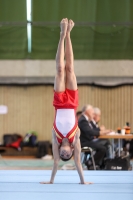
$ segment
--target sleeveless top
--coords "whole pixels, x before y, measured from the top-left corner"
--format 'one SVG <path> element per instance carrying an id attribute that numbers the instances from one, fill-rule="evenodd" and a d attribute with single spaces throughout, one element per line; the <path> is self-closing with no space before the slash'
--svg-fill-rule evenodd
<path id="1" fill-rule="evenodd" d="M 67 138 L 71 144 L 72 143 L 73 143 L 76 132 L 78 129 L 78 123 L 76 117 L 75 109 L 57 109 L 55 115 L 54 125 L 53 128 L 55 132 L 58 143 L 61 144 L 63 139 L 63 138 Z"/>

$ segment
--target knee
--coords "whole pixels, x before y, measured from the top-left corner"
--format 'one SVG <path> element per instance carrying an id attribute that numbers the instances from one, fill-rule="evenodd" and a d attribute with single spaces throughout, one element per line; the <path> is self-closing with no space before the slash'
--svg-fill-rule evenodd
<path id="1" fill-rule="evenodd" d="M 57 68 L 57 72 L 58 76 L 62 77 L 60 76 L 64 75 L 64 68 L 60 65 L 58 65 Z"/>
<path id="2" fill-rule="evenodd" d="M 67 64 L 66 67 L 66 73 L 73 74 L 74 72 L 73 67 L 71 65 Z"/>

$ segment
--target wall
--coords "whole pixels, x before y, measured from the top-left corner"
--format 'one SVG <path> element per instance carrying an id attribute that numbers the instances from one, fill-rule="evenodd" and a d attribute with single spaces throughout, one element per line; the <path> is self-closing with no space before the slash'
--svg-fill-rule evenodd
<path id="1" fill-rule="evenodd" d="M 115 77 L 113 76 L 120 77 L 129 77 L 133 76 L 133 61 L 131 60 L 75 60 L 74 65 L 75 63 L 75 70 L 76 76 L 84 77 L 85 76 L 96 76 Z M 33 77 L 31 76 L 38 77 L 53 77 L 55 74 L 55 61 L 53 60 L 0 60 L 0 77 Z"/>
<path id="2" fill-rule="evenodd" d="M 8 114 L 4 115 L 0 115 L 0 137 L 2 142 L 2 135 L 5 133 L 19 133 L 23 135 L 29 130 L 36 130 L 38 133 L 38 140 L 51 140 L 51 133 L 52 125 L 54 117 L 54 109 L 52 105 L 53 91 L 53 86 L 33 86 L 25 87 L 27 86 L 22 87 L 14 86 L 0 86 L 0 105 L 3 104 L 8 106 Z M 107 128 L 116 129 L 118 126 L 123 127 L 126 121 L 131 122 L 131 126 L 133 131 L 133 86 L 124 86 L 116 88 L 111 89 L 94 87 L 90 86 L 79 86 L 79 95 L 80 99 L 79 106 L 78 110 L 80 110 L 84 104 L 89 103 L 100 108 L 101 108 L 102 114 L 101 124 L 104 124 Z"/>

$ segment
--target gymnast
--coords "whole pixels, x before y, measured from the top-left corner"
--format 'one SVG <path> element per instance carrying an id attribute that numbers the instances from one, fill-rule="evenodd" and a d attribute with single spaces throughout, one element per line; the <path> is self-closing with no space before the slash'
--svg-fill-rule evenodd
<path id="1" fill-rule="evenodd" d="M 81 149 L 79 137 L 80 137 L 80 133 L 76 117 L 76 110 L 78 106 L 78 94 L 76 77 L 74 71 L 73 56 L 73 52 L 70 35 L 71 30 L 74 26 L 74 22 L 65 18 L 60 23 L 61 32 L 60 33 L 60 38 L 56 55 L 56 70 L 57 72 L 55 77 L 54 88 L 54 96 L 53 105 L 55 108 L 55 118 L 52 133 L 52 143 L 54 162 L 50 182 L 40 182 L 43 184 L 53 184 L 56 172 L 57 172 L 59 160 L 67 161 L 71 159 L 72 156 L 74 156 L 74 160 L 80 179 L 80 184 L 92 184 L 84 181 L 83 171 L 81 166 L 80 157 Z M 66 61 L 64 63 L 64 56 Z"/>

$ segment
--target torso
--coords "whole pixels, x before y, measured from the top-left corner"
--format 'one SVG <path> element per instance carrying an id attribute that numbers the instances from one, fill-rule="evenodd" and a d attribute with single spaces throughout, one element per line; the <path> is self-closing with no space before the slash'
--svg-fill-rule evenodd
<path id="1" fill-rule="evenodd" d="M 66 133 L 69 133 L 74 126 L 75 124 L 75 113 L 74 109 L 57 109 L 55 121 L 57 129 L 61 132 L 64 137 L 68 134 Z"/>
<path id="2" fill-rule="evenodd" d="M 62 139 L 66 137 L 67 139 L 68 137 L 69 142 L 72 143 L 74 139 L 74 137 L 76 133 L 77 128 L 78 128 L 76 116 L 75 111 L 74 109 L 57 109 L 56 112 L 54 124 L 54 130 L 55 130 L 58 143 L 61 143 Z"/>

